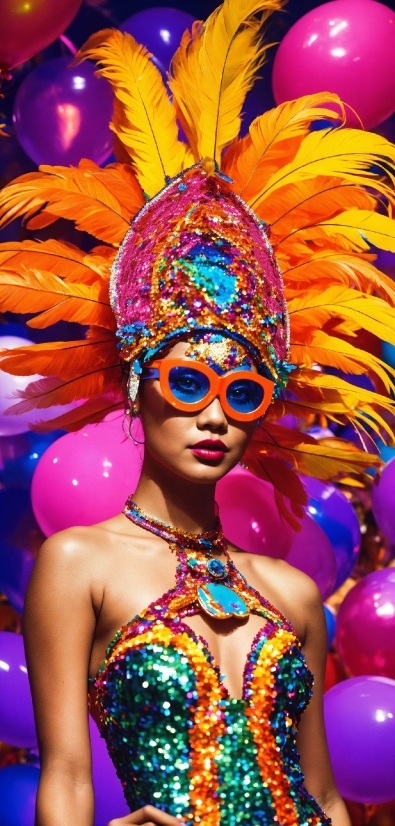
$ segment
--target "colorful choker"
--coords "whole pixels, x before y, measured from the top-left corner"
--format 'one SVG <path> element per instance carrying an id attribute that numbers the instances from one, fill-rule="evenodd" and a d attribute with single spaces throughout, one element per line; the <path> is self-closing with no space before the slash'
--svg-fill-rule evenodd
<path id="1" fill-rule="evenodd" d="M 127 501 L 123 512 L 130 520 L 144 529 L 164 539 L 172 550 L 176 551 L 179 562 L 182 566 L 186 565 L 188 570 L 189 587 L 195 593 L 196 599 L 205 613 L 217 619 L 226 619 L 230 617 L 246 618 L 250 612 L 248 606 L 239 593 L 241 583 L 245 581 L 230 559 L 219 516 L 217 516 L 214 530 L 200 534 L 192 534 L 173 527 L 143 512 L 136 504 L 131 496 Z M 215 552 L 223 552 L 226 563 L 212 555 Z"/>

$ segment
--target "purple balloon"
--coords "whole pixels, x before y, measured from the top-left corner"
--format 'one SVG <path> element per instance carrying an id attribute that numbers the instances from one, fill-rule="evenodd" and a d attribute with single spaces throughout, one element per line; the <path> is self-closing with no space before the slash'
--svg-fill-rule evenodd
<path id="1" fill-rule="evenodd" d="M 10 602 L 17 611 L 22 612 L 26 592 L 28 584 L 38 551 L 45 538 L 37 523 L 32 510 L 29 490 L 21 488 L 2 488 L 0 492 L 0 589 L 7 597 Z"/>
<path id="2" fill-rule="evenodd" d="M 114 766 L 109 756 L 105 742 L 100 736 L 98 727 L 90 715 L 89 722 L 92 757 L 92 773 L 95 801 L 95 811 L 94 826 L 106 826 L 112 819 L 123 817 L 131 812 L 124 797 L 122 785 L 116 774 Z"/>
<path id="3" fill-rule="evenodd" d="M 27 670 L 22 636 L 9 632 L 1 631 L 0 639 L 0 741 L 19 748 L 32 748 L 37 746 L 33 709 Z"/>
<path id="4" fill-rule="evenodd" d="M 342 584 L 349 575 L 357 562 L 361 540 L 359 521 L 353 507 L 344 495 L 334 485 L 326 484 L 316 479 L 303 476 L 302 480 L 308 495 L 307 511 L 326 534 L 332 546 L 335 556 L 337 573 L 334 591 Z"/>
<path id="5" fill-rule="evenodd" d="M 324 698 L 325 723 L 332 766 L 340 794 L 347 799 L 366 804 L 376 804 L 392 801 L 395 797 L 395 681 L 375 676 L 360 676 L 342 681 L 325 693 Z"/>
<path id="6" fill-rule="evenodd" d="M 13 117 L 17 137 L 26 153 L 36 164 L 75 165 L 83 158 L 88 158 L 100 165 L 112 154 L 113 138 L 109 126 L 112 114 L 113 99 L 110 85 L 103 79 L 94 76 L 95 67 L 88 62 L 75 67 L 70 67 L 71 57 L 60 57 L 46 62 L 36 67 L 24 80 L 19 88 L 15 99 Z"/>
<path id="7" fill-rule="evenodd" d="M 290 552 L 285 559 L 289 564 L 309 575 L 316 583 L 324 600 L 333 592 L 336 576 L 336 562 L 331 544 L 323 531 L 309 514 L 305 514 L 302 521 L 302 528 L 301 532 L 295 532 Z"/>
<path id="8" fill-rule="evenodd" d="M 379 527 L 389 541 L 395 544 L 395 501 L 394 497 L 395 483 L 395 457 L 386 464 L 378 480 L 373 486 L 372 491 L 372 507 L 374 516 Z"/>
<path id="9" fill-rule="evenodd" d="M 7 766 L 0 770 L 0 820 L 1 826 L 35 826 L 35 808 L 40 772 L 36 766 L 20 764 Z"/>
<path id="10" fill-rule="evenodd" d="M 138 42 L 147 47 L 153 56 L 153 61 L 164 75 L 167 73 L 172 58 L 180 43 L 182 35 L 186 29 L 190 30 L 195 18 L 191 15 L 181 10 L 167 7 L 152 7 L 136 13 L 123 22 L 120 27 L 121 31 L 130 33 Z"/>
<path id="11" fill-rule="evenodd" d="M 395 568 L 388 568 L 376 571 L 364 577 L 349 591 L 340 607 L 337 620 L 336 643 L 337 650 L 348 671 L 354 676 L 367 674 L 391 678 L 395 680 Z"/>

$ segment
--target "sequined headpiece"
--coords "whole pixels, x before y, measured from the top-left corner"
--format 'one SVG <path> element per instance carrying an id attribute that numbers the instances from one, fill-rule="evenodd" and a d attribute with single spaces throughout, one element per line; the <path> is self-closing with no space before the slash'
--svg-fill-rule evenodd
<path id="1" fill-rule="evenodd" d="M 216 331 L 242 343 L 251 354 L 260 371 L 275 381 L 278 388 L 285 384 L 289 346 L 288 316 L 280 271 L 271 249 L 264 225 L 219 174 L 207 172 L 202 164 L 177 177 L 144 207 L 134 219 L 113 266 L 110 291 L 112 307 L 116 315 L 122 358 L 131 362 L 132 374 L 140 371 L 142 362 L 152 359 L 158 350 L 184 336 L 193 333 Z"/>

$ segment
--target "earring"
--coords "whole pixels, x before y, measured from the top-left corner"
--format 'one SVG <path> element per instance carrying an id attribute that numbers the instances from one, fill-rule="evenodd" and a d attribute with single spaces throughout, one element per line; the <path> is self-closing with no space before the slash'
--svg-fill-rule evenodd
<path id="1" fill-rule="evenodd" d="M 144 440 L 140 441 L 136 439 L 133 433 L 133 422 L 139 418 L 135 404 L 125 410 L 125 414 L 122 425 L 123 430 L 125 434 L 132 440 L 135 445 L 144 445 Z M 125 426 L 127 420 L 128 420 L 127 431 Z"/>

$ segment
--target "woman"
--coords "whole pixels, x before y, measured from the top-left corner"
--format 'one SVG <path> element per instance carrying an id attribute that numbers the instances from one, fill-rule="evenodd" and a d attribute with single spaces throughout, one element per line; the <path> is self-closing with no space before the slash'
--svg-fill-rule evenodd
<path id="1" fill-rule="evenodd" d="M 376 270 L 366 254 L 369 239 L 377 245 L 393 235 L 391 174 L 395 149 L 380 137 L 341 129 L 310 130 L 311 122 L 343 119 L 325 107 L 328 99 L 343 109 L 335 95 L 315 96 L 287 104 L 255 121 L 245 139 L 237 139 L 243 100 L 263 53 L 256 14 L 280 4 L 228 1 L 183 39 L 172 66 L 172 102 L 147 52 L 128 35 L 112 32 L 94 34 L 81 54 L 98 60 L 117 97 L 112 126 L 133 164 L 119 163 L 102 170 L 85 161 L 79 169 L 47 169 L 12 183 L 3 196 L 3 221 L 25 214 L 37 227 L 65 216 L 106 244 L 86 255 L 70 245 L 51 242 L 4 246 L 0 309 L 37 310 L 36 324 L 52 323 L 61 317 L 91 325 L 87 339 L 19 348 L 3 357 L 3 368 L 24 375 L 38 372 L 47 378 L 29 385 L 15 411 L 83 398 L 82 405 L 51 423 L 74 430 L 122 405 L 120 354 L 130 436 L 135 439 L 135 418 L 141 416 L 144 433 L 144 462 L 140 481 L 121 515 L 89 528 L 74 528 L 48 539 L 40 552 L 27 597 L 25 633 L 42 762 L 37 826 L 90 825 L 93 812 L 85 686 L 90 677 L 91 709 L 100 724 L 131 810 L 124 823 L 280 826 L 350 826 L 333 779 L 325 741 L 321 709 L 326 636 L 321 600 L 313 581 L 280 560 L 249 555 L 224 540 L 215 507 L 215 483 L 240 461 L 274 484 L 281 513 L 297 528 L 305 493 L 294 468 L 323 477 L 359 473 L 378 459 L 334 438 L 329 446 L 273 422 L 289 411 L 306 421 L 317 415 L 386 427 L 377 409 L 392 410 L 386 396 L 361 389 L 316 369 L 317 362 L 353 372 L 375 371 L 390 390 L 392 384 L 381 362 L 347 340 L 361 327 L 393 336 L 395 294 L 389 281 Z M 111 264 L 110 294 L 119 345 L 115 347 L 114 320 L 105 297 Z M 181 121 L 189 143 L 178 140 L 177 118 Z M 115 250 L 132 222 L 114 262 Z"/>

